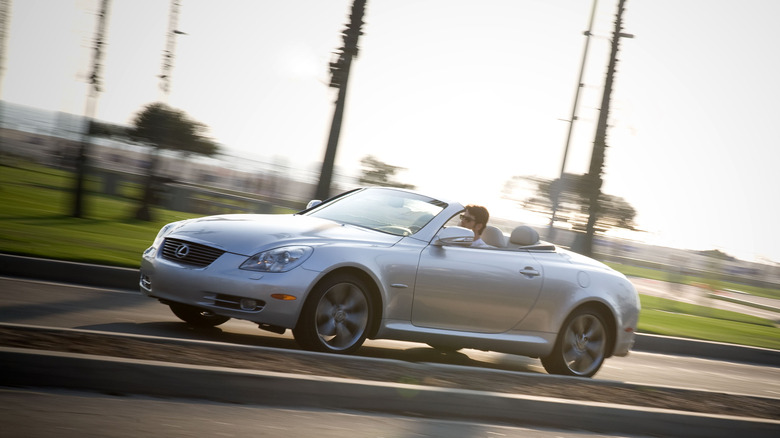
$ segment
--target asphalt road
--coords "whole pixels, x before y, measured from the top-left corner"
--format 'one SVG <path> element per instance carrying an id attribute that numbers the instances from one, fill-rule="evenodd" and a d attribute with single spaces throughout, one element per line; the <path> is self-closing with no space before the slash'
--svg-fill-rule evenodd
<path id="1" fill-rule="evenodd" d="M 191 330 L 174 316 L 167 307 L 135 291 L 97 288 L 0 277 L 0 323 L 48 326 L 165 337 L 202 340 L 298 350 L 298 346 L 289 334 L 279 335 L 259 330 L 253 323 L 232 320 L 215 330 L 203 331 Z M 780 398 L 780 367 L 721 361 L 693 357 L 633 352 L 628 357 L 608 359 L 594 379 L 598 380 L 711 391 L 775 398 Z M 392 359 L 420 363 L 435 363 L 545 374 L 538 359 L 473 350 L 463 350 L 456 354 L 441 354 L 423 344 L 379 340 L 367 342 L 359 352 L 361 356 Z"/>
<path id="2" fill-rule="evenodd" d="M 4 437 L 45 438 L 53 437 L 106 438 L 161 436 L 168 438 L 202 436 L 207 437 L 317 437 L 325 438 L 362 437 L 432 437 L 467 438 L 481 437 L 532 438 L 588 438 L 611 435 L 548 429 L 392 415 L 310 409 L 287 409 L 253 405 L 244 405 L 176 399 L 162 399 L 138 396 L 118 397 L 93 393 L 53 390 L 0 389 L 0 420 Z"/>

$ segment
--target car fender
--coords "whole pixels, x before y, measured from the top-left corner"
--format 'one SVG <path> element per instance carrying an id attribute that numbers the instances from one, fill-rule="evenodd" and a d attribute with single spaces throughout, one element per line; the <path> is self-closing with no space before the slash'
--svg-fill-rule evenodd
<path id="1" fill-rule="evenodd" d="M 380 301 L 376 304 L 385 311 L 381 316 L 382 320 L 388 318 L 410 320 L 415 278 L 420 254 L 425 244 L 417 240 L 406 238 L 397 243 L 390 252 L 387 248 L 370 245 L 351 246 L 347 248 L 336 245 L 327 245 L 316 248 L 315 253 L 301 268 L 319 272 L 316 281 L 309 286 L 310 291 L 322 279 L 335 272 L 347 269 L 355 269 L 364 273 L 376 286 Z M 360 252 L 360 256 L 356 257 L 355 251 Z"/>
<path id="2" fill-rule="evenodd" d="M 589 303 L 595 303 L 607 309 L 614 323 L 614 336 L 619 336 L 618 332 L 627 328 L 635 329 L 638 315 L 638 302 L 635 289 L 623 275 L 602 265 L 573 264 L 552 255 L 534 256 L 543 263 L 545 270 L 545 278 L 540 296 L 535 306 L 526 318 L 517 326 L 517 330 L 540 330 L 551 333 L 557 333 L 570 314 L 576 309 Z"/>

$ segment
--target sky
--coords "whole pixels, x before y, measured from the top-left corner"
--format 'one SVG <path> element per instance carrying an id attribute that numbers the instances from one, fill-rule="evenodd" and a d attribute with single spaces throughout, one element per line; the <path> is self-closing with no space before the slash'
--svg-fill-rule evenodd
<path id="1" fill-rule="evenodd" d="M 359 175 L 361 158 L 370 155 L 406 170 L 396 176 L 423 192 L 487 206 L 495 216 L 525 217 L 500 197 L 504 184 L 514 176 L 559 177 L 593 0 L 368 0 L 359 54 L 352 67 L 336 165 L 344 175 Z M 780 151 L 780 49 L 780 0 L 627 0 L 622 30 L 635 38 L 621 38 L 610 114 L 603 191 L 626 199 L 637 211 L 638 239 L 655 244 L 699 250 L 717 249 L 742 259 L 780 262 L 780 234 L 777 230 Z M 168 0 L 111 0 L 97 119 L 126 125 L 144 105 L 162 99 L 210 127 L 210 135 L 232 154 L 265 160 L 316 175 L 327 143 L 337 90 L 328 87 L 328 67 L 348 18 L 351 0 L 181 0 L 176 46 L 169 95 L 160 92 L 159 81 L 168 25 Z M 12 0 L 0 95 L 5 101 L 78 114 L 83 113 L 99 0 Z M 597 0 L 596 13 L 565 172 L 585 173 L 589 167 L 618 1 Z"/>

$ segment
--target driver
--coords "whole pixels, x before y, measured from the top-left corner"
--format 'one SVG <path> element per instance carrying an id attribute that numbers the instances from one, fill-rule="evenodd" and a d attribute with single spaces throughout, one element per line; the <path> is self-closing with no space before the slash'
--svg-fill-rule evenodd
<path id="1" fill-rule="evenodd" d="M 470 229 L 474 232 L 474 240 L 471 247 L 490 247 L 481 238 L 482 233 L 485 229 L 490 216 L 486 207 L 470 204 L 465 207 L 465 211 L 460 216 L 460 226 Z"/>

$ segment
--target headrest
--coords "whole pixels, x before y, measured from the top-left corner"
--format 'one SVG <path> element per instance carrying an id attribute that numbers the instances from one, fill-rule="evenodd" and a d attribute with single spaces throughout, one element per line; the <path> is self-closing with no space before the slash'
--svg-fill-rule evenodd
<path id="1" fill-rule="evenodd" d="M 537 231 L 532 228 L 528 226 L 523 225 L 515 228 L 512 232 L 510 238 L 510 243 L 516 245 L 523 246 L 536 245 L 539 241 L 539 235 Z"/>
<path id="2" fill-rule="evenodd" d="M 481 237 L 486 244 L 496 247 L 507 247 L 507 239 L 501 230 L 494 226 L 486 226 L 486 227 L 481 236 Z"/>

